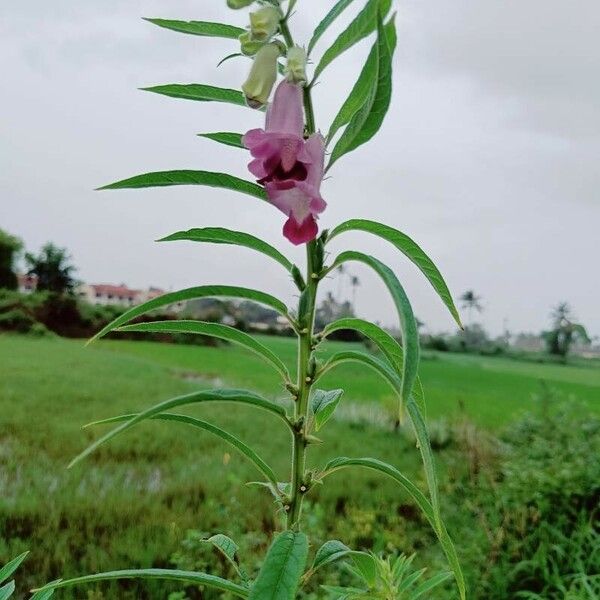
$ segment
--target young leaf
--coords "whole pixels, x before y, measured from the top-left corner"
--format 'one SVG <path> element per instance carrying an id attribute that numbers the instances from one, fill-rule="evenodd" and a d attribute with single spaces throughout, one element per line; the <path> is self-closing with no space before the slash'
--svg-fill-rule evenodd
<path id="1" fill-rule="evenodd" d="M 275 248 L 266 242 L 250 234 L 245 233 L 222 228 L 197 228 L 186 231 L 181 231 L 168 236 L 157 241 L 176 241 L 185 240 L 189 241 L 235 245 L 246 247 L 256 250 L 272 258 L 281 264 L 287 271 L 291 271 L 293 265 L 284 255 Z"/>
<path id="2" fill-rule="evenodd" d="M 185 21 L 155 18 L 145 18 L 145 20 L 158 26 L 164 28 L 178 32 L 200 36 L 209 37 L 214 37 L 237 40 L 241 34 L 245 33 L 244 29 L 234 26 L 226 24 L 212 22 L 198 21 Z"/>
<path id="3" fill-rule="evenodd" d="M 220 438 L 228 443 L 253 463 L 258 470 L 275 486 L 277 483 L 277 479 L 275 474 L 269 465 L 253 450 L 235 436 L 224 430 L 208 422 L 186 415 L 171 413 L 160 413 L 149 418 L 152 420 L 157 420 L 175 422 L 186 424 L 208 432 Z M 93 426 L 123 422 L 128 421 L 138 416 L 138 412 L 132 414 L 122 415 L 97 421 L 87 424 L 85 428 Z"/>
<path id="4" fill-rule="evenodd" d="M 392 61 L 393 51 L 388 44 L 388 37 L 381 20 L 378 16 L 377 23 L 377 67 L 373 74 L 372 87 L 363 106 L 354 115 L 335 146 L 328 164 L 327 169 L 331 168 L 338 159 L 369 141 L 380 129 L 391 102 L 392 88 Z M 392 41 L 395 45 L 395 34 Z"/>
<path id="5" fill-rule="evenodd" d="M 327 391 L 317 389 L 313 392 L 310 407 L 315 419 L 315 428 L 317 432 L 322 428 L 331 417 L 335 411 L 345 390 L 339 389 Z"/>
<path id="6" fill-rule="evenodd" d="M 325 467 L 320 477 L 323 478 L 341 469 L 349 467 L 356 466 L 378 471 L 393 479 L 406 491 L 421 510 L 429 522 L 438 538 L 455 577 L 460 594 L 461 600 L 466 600 L 466 590 L 464 578 L 455 548 L 443 523 L 438 525 L 439 519 L 436 518 L 432 505 L 422 492 L 405 476 L 393 466 L 376 459 L 368 458 L 353 458 L 340 457 L 330 461 Z"/>
<path id="7" fill-rule="evenodd" d="M 9 562 L 0 569 L 0 583 L 2 583 L 8 579 L 19 567 L 28 555 L 30 551 L 26 551 L 18 556 L 14 559 Z"/>
<path id="8" fill-rule="evenodd" d="M 364 231 L 380 237 L 392 244 L 419 268 L 431 284 L 458 324 L 462 328 L 459 314 L 447 285 L 442 275 L 433 262 L 421 248 L 418 244 L 405 234 L 387 225 L 373 221 L 362 219 L 352 219 L 341 224 L 333 229 L 329 235 L 328 242 L 344 232 L 351 231 Z"/>
<path id="9" fill-rule="evenodd" d="M 402 371 L 401 398 L 404 403 L 408 401 L 418 373 L 419 357 L 419 338 L 415 320 L 411 305 L 403 288 L 394 273 L 385 264 L 371 256 L 353 251 L 347 251 L 339 255 L 329 270 L 330 271 L 347 261 L 358 261 L 370 266 L 381 278 L 387 287 L 391 295 L 398 312 L 404 352 Z"/>
<path id="10" fill-rule="evenodd" d="M 126 325 L 117 329 L 116 331 L 127 332 L 178 333 L 204 335 L 223 339 L 242 346 L 258 355 L 272 366 L 281 374 L 285 381 L 289 381 L 290 377 L 287 367 L 275 353 L 250 335 L 233 327 L 217 323 L 189 320 L 174 320 L 170 321 L 158 321 Z"/>
<path id="11" fill-rule="evenodd" d="M 266 306 L 289 318 L 287 308 L 284 303 L 272 296 L 257 290 L 232 286 L 207 285 L 189 288 L 182 290 L 168 293 L 131 308 L 107 325 L 88 341 L 88 344 L 104 336 L 115 329 L 144 314 L 170 305 L 201 298 L 215 297 L 222 298 L 232 298 L 249 300 Z"/>
<path id="12" fill-rule="evenodd" d="M 180 185 L 200 185 L 231 190 L 248 194 L 262 200 L 266 200 L 266 193 L 263 187 L 253 183 L 228 174 L 204 171 L 183 170 L 156 172 L 139 175 L 101 187 L 100 190 L 121 189 L 133 189 L 151 187 L 160 187 Z"/>
<path id="13" fill-rule="evenodd" d="M 237 554 L 239 549 L 238 545 L 230 538 L 223 534 L 216 534 L 207 539 L 206 542 L 212 544 L 228 561 L 232 566 L 243 581 L 245 585 L 248 585 L 248 579 L 247 575 L 240 565 Z"/>
<path id="14" fill-rule="evenodd" d="M 317 26 L 314 31 L 313 35 L 308 45 L 307 53 L 310 54 L 315 45 L 325 32 L 333 23 L 342 12 L 351 4 L 353 0 L 338 0 L 338 1 Z"/>
<path id="15" fill-rule="evenodd" d="M 338 37 L 323 55 L 315 70 L 314 80 L 316 80 L 326 67 L 334 61 L 339 56 L 367 36 L 377 28 L 377 16 L 379 12 L 385 18 L 391 7 L 391 0 L 369 0 L 364 8 L 350 24 Z"/>
<path id="16" fill-rule="evenodd" d="M 142 91 L 147 91 L 175 98 L 199 101 L 210 101 L 227 103 L 242 106 L 247 106 L 244 94 L 238 90 L 217 87 L 203 84 L 168 84 L 144 88 L 141 88 Z"/>
<path id="17" fill-rule="evenodd" d="M 245 147 L 242 142 L 242 134 L 231 132 L 217 132 L 213 133 L 200 133 L 196 135 L 206 138 L 217 142 L 226 145 L 238 148 L 244 149 Z"/>
<path id="18" fill-rule="evenodd" d="M 277 536 L 270 548 L 257 578 L 250 591 L 249 600 L 295 600 L 301 576 L 306 563 L 308 552 L 308 541 L 306 535 L 301 532 L 285 531 Z"/>
<path id="19" fill-rule="evenodd" d="M 351 121 L 352 117 L 362 108 L 369 99 L 369 95 L 375 87 L 375 79 L 378 73 L 378 46 L 379 40 L 377 40 L 373 46 L 364 65 L 359 77 L 345 102 L 336 116 L 330 128 L 327 138 L 329 143 L 339 130 L 342 127 Z M 389 47 L 392 53 L 396 46 L 396 29 L 395 22 L 392 18 L 384 27 Z"/>
<path id="20" fill-rule="evenodd" d="M 258 395 L 248 391 L 231 389 L 221 389 L 219 390 L 206 390 L 176 397 L 162 402 L 138 414 L 130 420 L 113 429 L 97 440 L 76 457 L 70 464 L 70 468 L 94 452 L 97 448 L 141 422 L 171 409 L 188 405 L 209 402 L 228 402 L 249 405 L 267 411 L 279 417 L 291 430 L 292 427 L 288 419 L 284 408 L 265 399 Z"/>
<path id="21" fill-rule="evenodd" d="M 71 587 L 83 584 L 114 580 L 128 579 L 154 579 L 176 581 L 211 588 L 230 593 L 239 598 L 248 598 L 249 593 L 246 588 L 234 583 L 216 576 L 204 573 L 179 570 L 159 569 L 141 569 L 139 570 L 124 570 L 101 573 L 50 583 L 35 592 L 42 592 Z"/>

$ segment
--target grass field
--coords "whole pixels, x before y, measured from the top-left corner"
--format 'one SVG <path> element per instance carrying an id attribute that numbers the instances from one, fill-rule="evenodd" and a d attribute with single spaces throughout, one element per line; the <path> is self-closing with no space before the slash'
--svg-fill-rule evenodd
<path id="1" fill-rule="evenodd" d="M 138 342 L 104 341 L 85 350 L 80 341 L 0 336 L 0 561 L 29 548 L 32 552 L 20 586 L 32 586 L 54 578 L 123 567 L 168 566 L 187 530 L 249 532 L 242 547 L 262 548 L 277 524 L 271 499 L 263 491 L 240 485 L 257 477 L 250 464 L 230 453 L 220 440 L 171 424 L 149 423 L 115 441 L 69 472 L 64 467 L 98 432 L 79 428 L 89 421 L 136 410 L 181 393 L 216 384 L 254 389 L 271 397 L 285 395 L 281 385 L 261 361 L 232 346 L 213 348 Z M 525 363 L 505 359 L 450 355 L 426 355 L 421 370 L 431 419 L 463 414 L 483 426 L 496 429 L 536 405 L 532 398 L 545 382 L 566 399 L 575 398 L 595 409 L 600 409 L 600 369 Z M 365 546 L 373 543 L 375 529 L 384 531 L 377 544 L 419 550 L 421 554 L 441 561 L 432 537 L 420 517 L 405 507 L 405 500 L 393 485 L 373 475 L 358 472 L 349 482 L 340 476 L 317 490 L 315 515 L 330 537 L 361 531 Z M 311 453 L 311 462 L 318 467 L 331 457 L 371 455 L 393 463 L 424 485 L 419 459 L 412 440 L 389 429 L 339 419 L 323 432 L 326 442 Z M 269 460 L 284 481 L 288 465 L 286 432 L 274 420 L 242 408 L 202 407 L 193 412 L 232 430 Z M 328 375 L 321 387 L 345 387 L 345 404 L 392 404 L 391 392 L 375 375 L 354 366 L 346 366 Z M 104 593 L 90 598 L 164 598 L 165 588 L 152 584 L 141 587 L 135 584 L 125 588 L 103 587 Z M 289 339 L 263 338 L 293 367 L 294 347 Z M 370 520 L 369 507 L 386 505 L 384 522 Z M 437 458 L 443 478 L 446 462 L 442 454 Z M 340 346 L 334 342 L 324 349 L 325 354 Z M 80 592 L 64 598 L 89 598 Z M 414 527 L 418 537 L 408 531 Z"/>

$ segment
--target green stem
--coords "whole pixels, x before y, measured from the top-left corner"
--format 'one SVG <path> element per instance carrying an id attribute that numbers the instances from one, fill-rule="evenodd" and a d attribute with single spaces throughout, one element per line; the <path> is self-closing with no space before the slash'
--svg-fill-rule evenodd
<path id="1" fill-rule="evenodd" d="M 295 407 L 295 420 L 296 428 L 293 438 L 291 491 L 287 522 L 288 529 L 299 528 L 303 497 L 307 490 L 305 476 L 307 442 L 309 418 L 308 419 L 310 393 L 314 374 L 310 372 L 318 280 L 314 276 L 315 254 L 316 242 L 307 243 L 307 287 L 303 293 L 307 295 L 302 303 L 304 312 L 300 317 L 302 325 L 298 342 L 298 369 L 297 382 L 298 394 Z"/>

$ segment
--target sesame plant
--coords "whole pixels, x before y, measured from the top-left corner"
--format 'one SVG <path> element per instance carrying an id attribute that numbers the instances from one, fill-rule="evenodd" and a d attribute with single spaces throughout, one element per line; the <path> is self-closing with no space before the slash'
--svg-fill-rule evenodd
<path id="1" fill-rule="evenodd" d="M 437 267 L 411 237 L 387 224 L 355 218 L 319 232 L 319 218 L 328 207 L 321 190 L 324 177 L 346 155 L 370 141 L 381 127 L 392 97 L 392 60 L 397 42 L 392 0 L 365 0 L 358 13 L 325 51 L 320 50 L 323 33 L 335 26 L 337 18 L 353 1 L 338 0 L 317 26 L 310 40 L 295 41 L 292 33 L 294 15 L 310 3 L 293 0 L 227 0 L 228 7 L 237 11 L 249 8 L 249 26 L 243 29 L 226 23 L 147 19 L 157 26 L 184 34 L 231 39 L 237 51 L 225 59 L 249 60 L 249 76 L 239 91 L 202 84 L 168 84 L 146 89 L 157 94 L 194 101 L 227 103 L 264 112 L 264 127 L 241 133 L 225 131 L 200 134 L 205 138 L 240 149 L 240 161 L 250 152 L 250 181 L 226 173 L 197 170 L 176 170 L 143 174 L 108 185 L 101 189 L 118 189 L 184 185 L 216 187 L 251 196 L 253 201 L 269 203 L 284 215 L 283 236 L 292 244 L 306 247 L 306 265 L 294 265 L 281 251 L 250 233 L 218 227 L 201 227 L 174 233 L 162 239 L 234 245 L 260 252 L 287 272 L 300 297 L 297 306 L 289 307 L 276 297 L 256 289 L 210 283 L 170 293 L 130 309 L 94 336 L 95 340 L 112 331 L 171 332 L 213 336 L 242 346 L 256 354 L 281 377 L 281 390 L 273 390 L 273 400 L 241 389 L 205 389 L 167 400 L 135 414 L 121 415 L 98 423 L 116 425 L 74 460 L 78 462 L 112 439 L 145 421 L 156 420 L 190 427 L 221 438 L 253 464 L 262 479 L 256 493 L 271 493 L 281 524 L 257 574 L 247 573 L 240 565 L 235 542 L 221 533 L 209 539 L 235 567 L 239 580 L 231 581 L 212 574 L 162 569 L 128 570 L 103 573 L 48 584 L 42 591 L 111 579 L 158 578 L 198 585 L 250 600 L 293 600 L 317 570 L 330 568 L 335 561 L 344 561 L 358 577 L 358 587 L 323 589 L 339 598 L 418 598 L 446 578 L 444 573 L 416 585 L 423 573 L 410 571 L 410 558 L 385 559 L 347 547 L 341 540 L 330 540 L 318 549 L 311 549 L 302 527 L 304 499 L 340 471 L 367 469 L 389 478 L 418 506 L 438 538 L 456 582 L 459 596 L 465 599 L 465 586 L 455 549 L 442 520 L 435 468 L 426 425 L 425 397 L 419 378 L 419 341 L 415 319 L 408 296 L 394 272 L 377 258 L 351 249 L 332 257 L 327 245 L 351 230 L 377 236 L 394 247 L 422 272 L 460 326 L 460 319 L 447 286 Z M 343 389 L 321 389 L 319 380 L 328 372 L 349 361 L 372 368 L 391 386 L 398 400 L 398 415 L 412 423 L 428 488 L 425 492 L 394 466 L 370 457 L 339 457 L 323 465 L 312 466 L 308 458 L 312 444 L 327 440 L 326 427 L 342 398 Z M 139 317 L 166 306 L 200 298 L 242 299 L 262 304 L 283 316 L 297 337 L 297 368 L 293 374 L 276 354 L 252 336 L 227 325 L 190 320 L 139 322 Z M 329 274 L 350 261 L 362 263 L 377 273 L 392 297 L 397 313 L 402 343 L 375 324 L 359 318 L 345 318 L 329 323 L 322 331 L 315 331 L 314 321 L 319 285 Z M 278 424 L 289 432 L 290 471 L 276 474 L 267 460 L 231 433 L 211 423 L 176 411 L 206 402 L 248 406 L 275 416 Z M 329 127 L 317 121 L 312 93 L 317 81 L 327 86 L 327 69 L 343 53 L 365 38 L 372 38 L 372 46 L 352 90 Z M 353 330 L 370 339 L 380 352 L 376 355 L 352 350 L 336 352 L 324 362 L 318 360 L 318 347 L 338 330 Z"/>

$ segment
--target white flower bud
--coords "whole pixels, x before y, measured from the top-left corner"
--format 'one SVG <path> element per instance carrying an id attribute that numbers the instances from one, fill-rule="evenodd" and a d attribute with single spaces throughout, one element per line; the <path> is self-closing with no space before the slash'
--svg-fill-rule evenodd
<path id="1" fill-rule="evenodd" d="M 307 80 L 306 70 L 307 56 L 306 52 L 303 47 L 294 46 L 288 50 L 287 57 L 287 61 L 285 69 L 285 74 L 288 81 L 298 84 L 305 84 Z"/>
<path id="2" fill-rule="evenodd" d="M 277 32 L 282 15 L 280 10 L 272 6 L 266 6 L 250 14 L 250 27 L 251 39 L 254 41 L 267 42 Z"/>
<path id="3" fill-rule="evenodd" d="M 272 90 L 277 78 L 277 62 L 280 56 L 280 47 L 276 44 L 266 44 L 257 53 L 254 59 L 252 67 L 247 81 L 243 84 L 242 88 L 249 106 L 253 108 L 260 108 L 268 102 Z"/>

